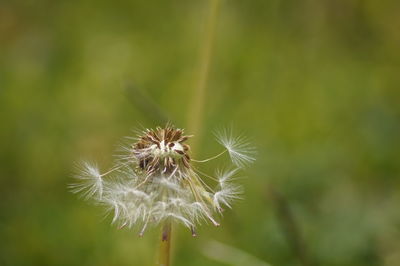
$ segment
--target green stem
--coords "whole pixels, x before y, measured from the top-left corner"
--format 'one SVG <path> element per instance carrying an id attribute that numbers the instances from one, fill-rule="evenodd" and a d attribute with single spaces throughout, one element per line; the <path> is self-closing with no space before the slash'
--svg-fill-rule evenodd
<path id="1" fill-rule="evenodd" d="M 171 223 L 172 222 L 168 221 L 164 224 L 162 231 L 160 247 L 160 252 L 159 257 L 158 266 L 169 266 L 170 264 L 170 259 L 171 239 L 171 234 L 172 228 Z"/>
<path id="2" fill-rule="evenodd" d="M 207 83 L 209 75 L 211 61 L 212 55 L 212 51 L 214 40 L 215 34 L 215 30 L 217 22 L 220 0 L 210 0 L 209 14 L 207 22 L 204 41 L 201 52 L 198 81 L 197 85 L 194 90 L 193 96 L 188 115 L 188 127 L 189 132 L 196 134 L 196 139 L 200 141 L 201 135 L 201 130 L 203 121 L 203 117 Z M 193 141 L 191 144 L 192 150 L 196 150 L 196 145 Z"/>
<path id="3" fill-rule="evenodd" d="M 200 62 L 199 79 L 194 91 L 191 107 L 189 111 L 188 122 L 188 128 L 190 132 L 194 132 L 200 140 L 203 118 L 204 106 L 206 91 L 206 87 L 208 79 L 211 59 L 212 55 L 212 49 L 214 38 L 220 0 L 210 0 L 210 8 L 205 35 L 204 43 L 202 48 Z M 163 227 L 161 239 L 158 266 L 170 266 L 171 240 L 171 235 L 172 227 L 170 221 L 166 221 Z M 192 149 L 195 150 L 193 142 Z"/>

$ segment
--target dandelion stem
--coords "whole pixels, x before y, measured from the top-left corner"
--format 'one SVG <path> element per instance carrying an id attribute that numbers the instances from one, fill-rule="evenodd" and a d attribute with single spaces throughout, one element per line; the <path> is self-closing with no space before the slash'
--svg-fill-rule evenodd
<path id="1" fill-rule="evenodd" d="M 201 136 L 201 130 L 203 121 L 203 117 L 204 107 L 206 95 L 206 90 L 210 67 L 212 54 L 212 50 L 214 41 L 215 30 L 217 22 L 220 0 L 209 0 L 209 13 L 206 27 L 205 32 L 205 36 L 200 57 L 200 61 L 198 81 L 193 93 L 192 100 L 191 108 L 188 113 L 188 127 L 189 131 L 195 133 L 198 137 L 197 139 L 199 140 Z M 196 144 L 192 143 L 193 150 L 197 150 L 195 148 Z"/>
<path id="2" fill-rule="evenodd" d="M 107 175 L 113 172 L 114 171 L 115 171 L 123 167 L 124 166 L 126 165 L 124 164 L 120 165 L 119 165 L 102 174 L 100 176 L 102 177 Z"/>
<path id="3" fill-rule="evenodd" d="M 220 153 L 214 156 L 207 159 L 201 160 L 197 160 L 193 159 L 191 160 L 198 163 L 202 163 L 210 161 L 219 157 L 224 154 L 227 150 L 225 150 Z"/>
<path id="4" fill-rule="evenodd" d="M 171 234 L 172 228 L 171 223 L 170 221 L 166 221 L 163 227 L 162 232 L 160 247 L 160 252 L 159 257 L 158 266 L 169 266 L 170 264 L 170 254 L 171 238 Z"/>

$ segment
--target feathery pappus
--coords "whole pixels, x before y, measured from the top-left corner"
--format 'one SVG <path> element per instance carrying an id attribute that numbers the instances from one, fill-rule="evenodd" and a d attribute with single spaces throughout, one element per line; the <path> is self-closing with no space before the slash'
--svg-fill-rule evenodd
<path id="1" fill-rule="evenodd" d="M 81 164 L 79 172 L 76 176 L 78 182 L 70 185 L 72 192 L 79 193 L 84 197 L 105 206 L 113 215 L 113 223 L 118 223 L 120 227 L 129 227 L 140 226 L 140 236 L 142 236 L 149 224 L 159 224 L 165 221 L 174 221 L 182 224 L 191 229 L 192 235 L 196 235 L 195 227 L 203 221 L 208 221 L 216 226 L 220 226 L 215 217 L 215 213 L 221 213 L 224 206 L 231 208 L 232 201 L 240 198 L 241 187 L 234 184 L 233 180 L 238 171 L 254 161 L 254 150 L 244 137 L 234 137 L 229 129 L 216 134 L 217 140 L 225 149 L 216 156 L 203 160 L 195 160 L 190 157 L 190 146 L 186 143 L 190 136 L 184 134 L 184 130 L 168 125 L 163 128 L 147 129 L 140 133 L 127 145 L 123 147 L 124 152 L 109 171 L 101 173 L 96 165 L 85 162 Z M 224 171 L 219 171 L 213 176 L 201 172 L 195 164 L 205 163 L 218 158 L 227 152 L 234 166 Z M 204 182 L 203 178 L 211 178 L 216 185 L 212 188 Z"/>

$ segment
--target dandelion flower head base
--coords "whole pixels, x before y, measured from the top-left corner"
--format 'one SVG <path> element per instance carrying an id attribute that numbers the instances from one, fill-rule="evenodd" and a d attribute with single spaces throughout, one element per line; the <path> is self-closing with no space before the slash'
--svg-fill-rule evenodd
<path id="1" fill-rule="evenodd" d="M 189 149 L 188 145 L 183 143 L 190 137 L 183 135 L 183 130 L 168 127 L 164 129 L 160 128 L 156 128 L 156 130 L 146 130 L 143 136 L 140 137 L 138 142 L 132 145 L 132 158 L 138 160 L 140 168 L 144 170 L 149 175 L 158 172 L 167 173 L 171 173 L 177 168 L 190 168 L 190 157 L 188 153 Z"/>
<path id="2" fill-rule="evenodd" d="M 254 160 L 247 149 L 234 150 L 236 146 L 243 149 L 243 142 L 235 146 L 235 138 L 219 140 L 220 144 L 228 144 L 222 153 L 205 160 L 193 160 L 190 156 L 190 147 L 186 142 L 190 136 L 185 135 L 184 130 L 168 125 L 163 128 L 147 129 L 134 138 L 132 142 L 123 147 L 123 153 L 111 169 L 102 174 L 96 165 L 88 163 L 81 164 L 76 178 L 78 182 L 69 186 L 71 190 L 106 207 L 113 216 L 112 222 L 117 224 L 121 227 L 139 227 L 139 235 L 142 236 L 149 225 L 155 225 L 165 222 L 178 222 L 191 229 L 192 235 L 196 235 L 195 227 L 205 220 L 217 226 L 219 225 L 215 218 L 215 213 L 221 213 L 223 206 L 230 208 L 233 200 L 240 198 L 241 188 L 232 182 L 240 167 Z M 194 168 L 193 163 L 209 162 L 225 154 L 226 151 L 229 155 L 235 167 L 222 171 L 217 171 L 213 177 L 198 170 L 198 164 Z M 213 189 L 202 179 L 210 177 L 215 184 Z M 233 134 L 222 136 L 228 138 Z"/>

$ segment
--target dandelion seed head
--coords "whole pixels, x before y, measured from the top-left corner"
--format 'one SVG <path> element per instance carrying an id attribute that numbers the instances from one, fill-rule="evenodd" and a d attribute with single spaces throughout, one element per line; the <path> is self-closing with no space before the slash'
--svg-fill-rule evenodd
<path id="1" fill-rule="evenodd" d="M 118 156 L 118 160 L 110 170 L 101 174 L 96 164 L 83 163 L 79 169 L 79 173 L 76 177 L 78 181 L 70 186 L 71 190 L 104 206 L 112 217 L 112 223 L 122 227 L 140 227 L 139 236 L 143 235 L 149 225 L 155 225 L 168 221 L 175 221 L 191 229 L 193 235 L 195 235 L 194 227 L 204 222 L 210 222 L 216 226 L 220 226 L 215 217 L 215 212 L 221 212 L 224 205 L 230 209 L 232 202 L 240 197 L 240 188 L 232 183 L 233 179 L 240 168 L 236 168 L 217 172 L 216 185 L 215 190 L 211 189 L 201 178 L 210 176 L 196 170 L 192 165 L 189 146 L 186 142 L 190 136 L 185 135 L 184 130 L 168 125 L 164 128 L 146 129 L 134 138 L 128 138 L 129 142 L 122 147 L 123 155 Z M 240 138 L 235 138 L 227 134 L 219 136 L 218 140 L 228 151 L 233 163 L 239 167 L 249 163 L 255 160 L 249 155 L 250 147 Z M 219 157 L 215 156 L 210 159 Z"/>

